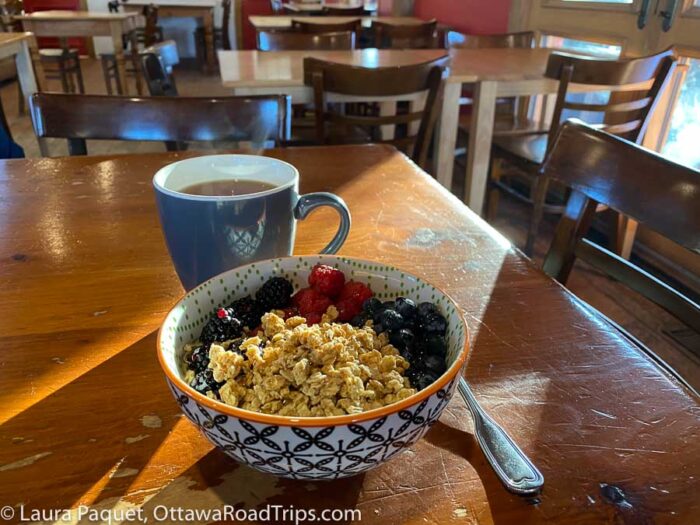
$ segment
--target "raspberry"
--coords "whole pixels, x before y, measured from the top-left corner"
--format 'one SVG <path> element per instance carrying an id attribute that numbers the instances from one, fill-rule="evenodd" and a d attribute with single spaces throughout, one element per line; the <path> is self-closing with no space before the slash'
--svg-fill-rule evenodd
<path id="1" fill-rule="evenodd" d="M 284 314 L 283 318 L 286 320 L 299 314 L 298 309 L 295 307 L 288 307 L 284 309 L 283 310 Z"/>
<path id="2" fill-rule="evenodd" d="M 338 320 L 342 322 L 349 322 L 356 316 L 362 312 L 362 306 L 353 300 L 346 299 L 339 301 L 335 305 L 338 311 Z"/>
<path id="3" fill-rule="evenodd" d="M 372 290 L 364 283 L 353 281 L 348 281 L 343 288 L 338 298 L 338 302 L 347 301 L 351 301 L 359 306 L 361 311 L 362 303 L 373 296 Z"/>
<path id="4" fill-rule="evenodd" d="M 337 297 L 341 292 L 345 283 L 345 276 L 342 271 L 327 265 L 316 264 L 312 269 L 308 279 L 309 285 L 323 294 L 333 298 Z"/>
<path id="5" fill-rule="evenodd" d="M 329 298 L 313 288 L 305 288 L 296 293 L 292 298 L 293 305 L 298 308 L 299 312 L 303 317 L 310 313 L 314 313 L 323 314 L 332 303 Z"/>
<path id="6" fill-rule="evenodd" d="M 312 312 L 305 315 L 307 325 L 317 324 L 321 322 L 322 318 L 322 314 L 314 312 Z"/>

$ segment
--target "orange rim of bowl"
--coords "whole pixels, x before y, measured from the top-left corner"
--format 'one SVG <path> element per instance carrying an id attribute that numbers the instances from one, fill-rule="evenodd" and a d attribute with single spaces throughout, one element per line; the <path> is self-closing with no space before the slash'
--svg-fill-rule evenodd
<path id="1" fill-rule="evenodd" d="M 302 417 L 282 416 L 251 411 L 229 405 L 210 398 L 198 392 L 184 382 L 180 377 L 176 376 L 164 360 L 164 347 L 161 336 L 163 327 L 162 322 L 158 332 L 157 342 L 158 358 L 161 367 L 170 381 L 196 401 L 219 412 L 236 418 L 263 424 L 292 427 L 324 427 L 358 423 L 378 418 L 392 414 L 418 403 L 431 396 L 450 382 L 462 369 L 470 352 L 470 336 L 468 326 L 461 310 L 451 296 L 438 287 L 425 280 L 401 269 L 403 273 L 417 278 L 436 289 L 455 306 L 459 318 L 463 325 L 465 340 L 463 347 L 453 363 L 437 380 L 428 387 L 400 401 L 378 408 L 363 412 L 338 416 L 306 416 Z M 166 320 L 180 304 L 187 294 L 187 291 L 165 315 Z M 233 270 L 229 270 L 209 279 L 211 281 Z M 342 259 L 357 260 L 350 257 L 342 257 Z M 393 264 L 392 268 L 399 269 Z"/>

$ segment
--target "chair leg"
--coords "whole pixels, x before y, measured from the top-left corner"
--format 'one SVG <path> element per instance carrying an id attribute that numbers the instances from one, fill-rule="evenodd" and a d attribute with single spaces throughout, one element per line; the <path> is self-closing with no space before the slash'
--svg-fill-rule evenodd
<path id="1" fill-rule="evenodd" d="M 63 92 L 66 93 L 71 93 L 72 91 L 70 87 L 68 75 L 65 67 L 65 63 L 61 60 L 58 64 L 59 74 L 62 86 Z"/>
<path id="2" fill-rule="evenodd" d="M 638 223 L 630 218 L 615 212 L 615 224 L 613 230 L 614 233 L 611 244 L 611 248 L 616 254 L 625 259 L 629 259 L 633 246 L 636 234 Z"/>
<path id="3" fill-rule="evenodd" d="M 18 88 L 18 112 L 19 116 L 23 116 L 25 113 L 25 103 L 24 94 L 18 80 L 17 84 Z"/>
<path id="4" fill-rule="evenodd" d="M 524 249 L 525 254 L 531 257 L 533 253 L 535 240 L 536 240 L 543 214 L 548 185 L 548 179 L 540 174 L 535 180 L 534 187 L 531 191 L 531 199 L 533 203 L 533 209 L 526 242 Z"/>
<path id="5" fill-rule="evenodd" d="M 79 58 L 76 58 L 74 71 L 77 79 L 78 91 L 81 94 L 85 94 L 85 90 L 81 67 L 79 60 Z"/>
<path id="6" fill-rule="evenodd" d="M 488 191 L 486 219 L 491 224 L 495 219 L 497 215 L 500 193 L 499 189 L 494 186 Z M 502 175 L 502 160 L 498 158 L 493 158 L 491 164 L 491 169 L 490 180 L 494 182 L 499 182 Z"/>
<path id="7" fill-rule="evenodd" d="M 108 95 L 113 95 L 113 91 L 110 74 L 108 62 L 103 58 L 101 61 L 105 83 Z"/>

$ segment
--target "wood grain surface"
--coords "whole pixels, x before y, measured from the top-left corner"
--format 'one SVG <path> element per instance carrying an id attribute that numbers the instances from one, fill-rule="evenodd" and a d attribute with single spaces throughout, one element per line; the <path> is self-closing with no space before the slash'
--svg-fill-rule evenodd
<path id="1" fill-rule="evenodd" d="M 700 512 L 699 402 L 617 335 L 604 320 L 522 257 L 507 241 L 406 158 L 385 145 L 275 150 L 267 152 L 300 168 L 302 192 L 333 191 L 344 197 L 353 215 L 353 229 L 341 253 L 391 263 L 424 277 L 449 292 L 466 313 L 474 344 L 467 375 L 484 407 L 501 423 L 541 469 L 547 481 L 540 499 L 527 501 L 505 492 L 474 441 L 469 413 L 457 397 L 425 438 L 387 464 L 358 477 L 332 482 L 306 483 L 282 480 L 242 467 L 211 446 L 183 416 L 168 391 L 156 358 L 155 337 L 160 320 L 183 292 L 172 267 L 159 228 L 150 178 L 161 166 L 195 153 L 2 161 L 0 169 L 0 504 L 34 509 L 69 508 L 84 504 L 96 509 L 143 508 L 147 515 L 160 505 L 209 510 L 227 504 L 250 509 L 272 504 L 307 509 L 360 509 L 363 523 L 597 524 L 696 523 Z M 299 225 L 295 253 L 306 254 L 319 250 L 335 232 L 336 219 L 331 211 L 320 211 Z"/>

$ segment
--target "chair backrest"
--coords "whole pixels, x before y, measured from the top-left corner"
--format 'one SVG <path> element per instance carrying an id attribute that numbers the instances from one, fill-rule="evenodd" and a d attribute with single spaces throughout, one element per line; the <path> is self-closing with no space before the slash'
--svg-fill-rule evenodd
<path id="1" fill-rule="evenodd" d="M 279 143 L 289 138 L 291 106 L 290 98 L 285 95 L 240 96 L 209 98 L 205 97 L 149 97 L 145 98 L 95 95 L 81 95 L 50 93 L 37 93 L 30 98 L 30 111 L 35 132 L 41 143 L 46 138 L 67 138 L 70 155 L 87 155 L 85 139 L 180 142 L 191 141 L 250 141 L 256 143 L 271 141 Z M 46 149 L 42 146 L 42 153 L 46 154 Z"/>
<path id="2" fill-rule="evenodd" d="M 309 57 L 304 59 L 304 82 L 314 89 L 315 116 L 317 140 L 322 144 L 352 142 L 348 137 L 347 131 L 357 128 L 368 129 L 371 134 L 371 141 L 393 144 L 404 151 L 420 165 L 425 167 L 428 148 L 434 127 L 443 80 L 450 58 L 446 56 L 429 62 L 404 66 L 367 68 L 324 61 Z M 375 102 L 392 103 L 396 108 L 396 101 L 412 100 L 408 111 L 386 115 L 364 114 L 345 111 L 344 103 Z M 396 135 L 392 138 L 386 139 L 381 137 L 381 129 L 385 126 L 396 126 Z"/>
<path id="3" fill-rule="evenodd" d="M 671 313 L 690 327 L 700 333 L 700 307 L 682 294 L 624 259 L 584 238 L 595 216 L 597 203 L 604 204 L 662 235 L 695 254 L 700 256 L 700 207 L 697 202 L 700 191 L 700 172 L 674 162 L 631 142 L 593 128 L 578 120 L 572 119 L 562 125 L 543 168 L 545 175 L 563 183 L 572 189 L 565 211 L 559 223 L 542 269 L 547 273 L 565 285 L 576 258 L 582 259 L 610 276 L 632 288 Z"/>
<path id="4" fill-rule="evenodd" d="M 444 47 L 444 42 L 441 42 L 437 30 L 437 20 L 433 20 L 416 24 L 395 24 L 378 21 L 373 21 L 372 26 L 374 33 L 376 48 L 415 49 L 438 48 Z"/>
<path id="5" fill-rule="evenodd" d="M 356 41 L 356 35 L 353 31 L 322 33 L 302 33 L 294 31 L 264 31 L 262 30 L 257 32 L 257 49 L 261 51 L 302 50 L 348 50 L 355 49 Z"/>
<path id="6" fill-rule="evenodd" d="M 358 6 L 351 7 L 329 6 L 323 6 L 323 14 L 329 16 L 363 16 L 366 14 L 365 7 L 362 5 Z"/>
<path id="7" fill-rule="evenodd" d="M 177 96 L 178 94 L 173 73 L 173 66 L 179 63 L 176 41 L 168 40 L 144 49 L 140 54 L 140 59 L 142 70 L 150 96 Z"/>
<path id="8" fill-rule="evenodd" d="M 536 38 L 534 31 L 527 31 L 510 33 L 494 34 L 469 35 L 450 30 L 446 32 L 446 46 L 449 48 L 472 49 L 495 48 L 531 48 L 535 46 Z"/>
<path id="9" fill-rule="evenodd" d="M 232 0 L 222 0 L 222 9 L 223 7 L 222 20 L 221 30 L 222 36 L 222 45 L 224 50 L 232 50 L 232 46 L 229 29 L 232 13 Z"/>
<path id="10" fill-rule="evenodd" d="M 677 62 L 672 49 L 654 55 L 620 60 L 606 60 L 560 53 L 553 53 L 548 60 L 545 76 L 559 80 L 559 86 L 549 134 L 549 148 L 552 144 L 562 118 L 565 109 L 603 114 L 604 123 L 600 128 L 634 142 L 641 142 L 648 125 L 650 117 L 661 93 L 668 82 Z M 613 90 L 607 103 L 570 102 L 568 91 L 570 84 L 585 84 L 599 87 L 600 91 Z M 623 93 L 616 93 L 622 85 L 630 87 L 644 83 L 651 84 L 647 87 Z"/>
<path id="11" fill-rule="evenodd" d="M 158 22 L 158 8 L 155 4 L 150 4 L 143 7 L 143 15 L 145 19 L 145 23 L 143 35 L 143 43 L 145 47 L 151 46 L 159 41 Z"/>
<path id="12" fill-rule="evenodd" d="M 357 33 L 361 30 L 361 19 L 349 20 L 351 21 L 337 23 L 315 22 L 296 19 L 292 19 L 292 29 L 298 31 L 305 33 L 318 33 L 341 32 L 351 31 Z M 321 18 L 314 17 L 314 20 L 324 20 Z"/>

